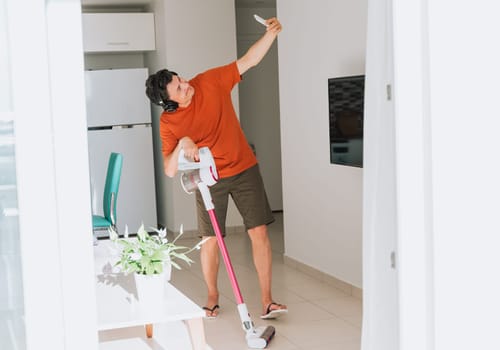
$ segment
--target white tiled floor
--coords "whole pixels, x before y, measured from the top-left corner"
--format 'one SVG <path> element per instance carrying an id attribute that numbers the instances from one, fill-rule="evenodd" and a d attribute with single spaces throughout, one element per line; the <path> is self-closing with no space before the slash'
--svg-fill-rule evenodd
<path id="1" fill-rule="evenodd" d="M 276 320 L 263 321 L 259 317 L 261 310 L 258 283 L 252 260 L 249 240 L 246 234 L 229 234 L 226 238 L 226 243 L 245 302 L 256 326 L 270 324 L 276 328 L 276 334 L 267 349 L 280 350 L 360 350 L 362 304 L 360 300 L 346 294 L 342 291 L 311 277 L 284 264 L 282 256 L 284 250 L 282 214 L 276 213 L 276 222 L 268 226 L 273 246 L 273 297 L 278 302 L 287 304 L 289 311 L 288 315 Z M 215 350 L 238 350 L 247 348 L 229 279 L 221 260 L 221 267 L 219 275 L 220 299 L 221 312 L 216 320 L 204 320 L 207 342 Z M 174 270 L 171 283 L 202 307 L 207 299 L 198 256 L 194 255 L 195 264 L 189 267 L 184 266 L 181 271 Z M 168 331 L 155 326 L 155 331 L 158 336 L 166 336 L 165 332 L 174 336 L 183 330 Z M 136 332 L 138 337 L 142 336 L 143 330 L 115 330 L 117 338 L 126 331 L 131 336 L 130 332 Z M 157 342 L 149 342 L 149 349 L 168 350 Z M 196 239 L 184 239 L 183 244 L 191 246 L 195 243 Z M 183 350 L 187 346 L 179 344 L 174 350 Z M 114 335 L 100 335 L 101 341 Z M 120 350 L 126 350 L 129 348 L 120 347 Z"/>

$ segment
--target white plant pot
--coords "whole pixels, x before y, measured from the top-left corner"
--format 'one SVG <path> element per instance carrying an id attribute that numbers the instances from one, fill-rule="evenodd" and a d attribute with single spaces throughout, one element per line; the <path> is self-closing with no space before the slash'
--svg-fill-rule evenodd
<path id="1" fill-rule="evenodd" d="M 172 266 L 170 262 L 166 261 L 164 265 L 163 273 L 160 274 L 148 275 L 139 274 L 135 273 L 134 277 L 136 285 L 137 295 L 138 300 L 141 304 L 156 305 L 163 301 L 163 297 L 165 288 L 165 284 L 171 280 L 171 276 Z"/>
<path id="2" fill-rule="evenodd" d="M 161 304 L 163 300 L 165 290 L 166 278 L 165 273 L 160 274 L 148 275 L 144 275 L 135 273 L 134 276 L 136 285 L 137 295 L 138 300 L 141 306 L 149 307 Z"/>

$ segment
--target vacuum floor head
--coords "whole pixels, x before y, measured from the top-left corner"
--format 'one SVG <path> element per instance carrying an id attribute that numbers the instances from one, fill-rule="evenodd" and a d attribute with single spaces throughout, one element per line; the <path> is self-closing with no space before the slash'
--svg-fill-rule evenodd
<path id="1" fill-rule="evenodd" d="M 252 332 L 248 332 L 246 336 L 247 346 L 252 349 L 262 349 L 266 348 L 269 343 L 274 336 L 276 332 L 274 326 L 264 326 L 260 327 L 254 328 Z"/>

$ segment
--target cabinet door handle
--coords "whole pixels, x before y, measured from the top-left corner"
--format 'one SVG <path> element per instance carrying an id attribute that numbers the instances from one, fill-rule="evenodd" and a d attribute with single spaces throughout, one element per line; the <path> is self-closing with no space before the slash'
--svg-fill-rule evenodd
<path id="1" fill-rule="evenodd" d="M 129 45 L 129 42 L 107 42 L 107 45 L 114 46 L 120 46 Z"/>

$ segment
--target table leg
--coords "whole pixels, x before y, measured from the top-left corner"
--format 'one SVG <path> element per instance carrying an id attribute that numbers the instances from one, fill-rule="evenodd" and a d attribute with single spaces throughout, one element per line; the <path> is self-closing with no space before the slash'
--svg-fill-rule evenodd
<path id="1" fill-rule="evenodd" d="M 146 324 L 145 327 L 147 338 L 152 338 L 153 334 L 153 324 Z"/>
<path id="2" fill-rule="evenodd" d="M 185 325 L 186 324 L 190 337 L 193 350 L 206 350 L 207 346 L 205 336 L 203 320 L 202 318 L 197 318 L 195 319 L 184 320 Z"/>

